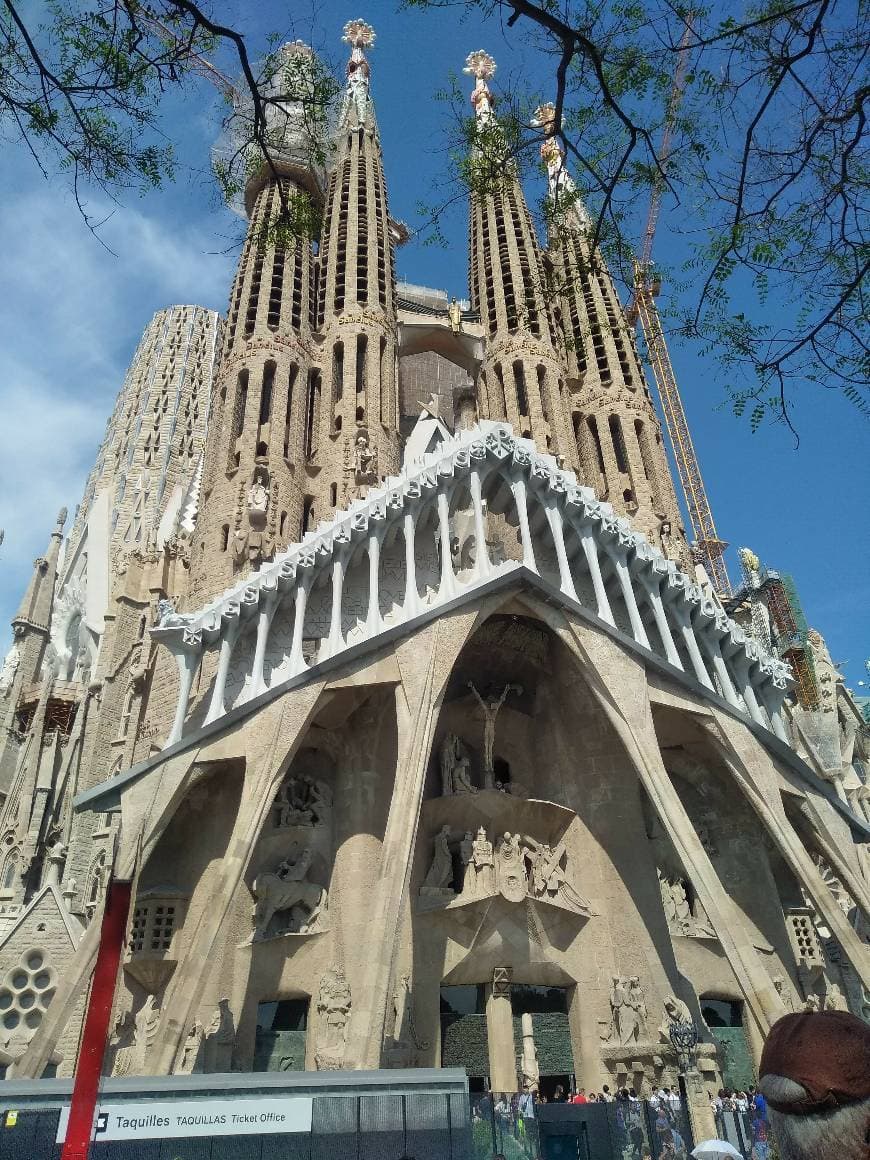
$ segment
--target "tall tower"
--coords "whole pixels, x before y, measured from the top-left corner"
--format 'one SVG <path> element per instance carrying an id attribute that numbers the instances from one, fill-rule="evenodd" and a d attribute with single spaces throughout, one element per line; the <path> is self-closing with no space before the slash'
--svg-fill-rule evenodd
<path id="1" fill-rule="evenodd" d="M 197 483 L 209 414 L 213 374 L 220 341 L 220 319 L 217 312 L 196 306 L 174 306 L 156 312 L 139 342 L 121 388 L 71 529 L 68 564 L 74 559 L 85 534 L 89 537 L 88 555 L 93 557 L 96 538 L 105 538 L 105 552 L 137 549 L 156 539 L 160 525 L 169 508 L 171 521 L 178 513 L 179 505 Z"/>
<path id="2" fill-rule="evenodd" d="M 223 589 L 239 574 L 255 566 L 299 536 L 312 467 L 308 434 L 320 389 L 320 373 L 313 336 L 315 260 L 313 223 L 322 203 L 321 129 L 323 112 L 308 99 L 318 65 L 309 47 L 297 43 L 282 45 L 270 85 L 268 111 L 269 158 L 260 155 L 244 187 L 244 208 L 250 222 L 231 293 L 207 451 L 202 500 L 192 554 L 190 598 L 197 599 Z"/>
<path id="3" fill-rule="evenodd" d="M 545 289 L 544 262 L 521 187 L 511 162 L 506 163 L 504 137 L 493 111 L 494 99 L 487 83 L 496 69 L 495 61 L 483 50 L 470 53 L 464 71 L 476 79 L 471 99 L 476 119 L 476 138 L 471 158 L 472 186 L 470 214 L 469 284 L 472 308 L 479 310 L 486 335 L 485 354 L 478 382 L 479 409 L 483 418 L 507 418 L 518 434 L 535 440 L 540 450 L 564 457 L 566 467 L 577 468 L 577 451 L 571 428 L 565 372 L 557 350 L 556 324 Z"/>
<path id="4" fill-rule="evenodd" d="M 676 560 L 689 563 L 685 534 L 658 420 L 630 330 L 601 251 L 589 244 L 590 222 L 565 165 L 561 148 L 554 136 L 547 136 L 540 149 L 548 175 L 551 255 L 559 285 L 558 317 L 563 330 L 571 396 L 572 420 L 584 481 L 619 512 L 626 514 L 655 543 Z M 536 113 L 535 122 L 546 132 L 553 132 L 554 105 L 543 105 Z"/>
<path id="5" fill-rule="evenodd" d="M 364 51 L 374 43 L 374 29 L 359 19 L 345 25 L 343 39 L 351 48 L 346 87 L 339 116 L 335 163 L 328 186 L 322 243 L 317 325 L 323 329 L 323 383 L 318 402 L 320 411 L 311 418 L 309 437 L 313 459 L 322 469 L 320 516 L 353 497 L 357 488 L 399 469 L 399 457 L 394 238 L 390 221 L 379 134 L 369 87 L 370 67 Z"/>

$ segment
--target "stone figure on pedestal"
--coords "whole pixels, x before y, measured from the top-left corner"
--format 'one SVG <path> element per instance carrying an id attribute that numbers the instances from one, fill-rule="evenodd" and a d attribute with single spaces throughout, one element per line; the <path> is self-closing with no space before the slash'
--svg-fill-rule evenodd
<path id="1" fill-rule="evenodd" d="M 460 852 L 463 868 L 463 875 L 461 893 L 468 896 L 473 892 L 474 882 L 474 873 L 471 868 L 473 856 L 474 842 L 472 831 L 466 831 L 460 845 Z"/>
<path id="2" fill-rule="evenodd" d="M 590 905 L 573 887 L 567 880 L 567 858 L 564 840 L 560 841 L 555 848 L 524 835 L 522 839 L 525 857 L 531 868 L 529 892 L 532 896 L 563 904 L 579 912 L 591 911 Z M 566 859 L 566 869 L 562 868 L 562 860 Z"/>
<path id="3" fill-rule="evenodd" d="M 191 1074 L 202 1069 L 202 1063 L 200 1057 L 205 1031 L 203 1024 L 195 1018 L 193 1023 L 186 1036 L 179 1065 L 175 1070 L 175 1074 Z"/>
<path id="4" fill-rule="evenodd" d="M 471 782 L 469 772 L 469 761 L 465 747 L 459 737 L 453 733 L 449 733 L 444 737 L 439 756 L 443 796 L 464 793 L 478 793 Z"/>

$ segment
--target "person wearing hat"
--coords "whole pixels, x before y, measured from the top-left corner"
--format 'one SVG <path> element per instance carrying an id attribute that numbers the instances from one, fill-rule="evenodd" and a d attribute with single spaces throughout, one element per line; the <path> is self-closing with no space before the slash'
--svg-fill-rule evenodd
<path id="1" fill-rule="evenodd" d="M 870 1155 L 870 1025 L 846 1011 L 789 1013 L 772 1026 L 762 1052 L 758 1088 L 766 1102 L 770 1125 L 782 1160 L 867 1160 Z"/>

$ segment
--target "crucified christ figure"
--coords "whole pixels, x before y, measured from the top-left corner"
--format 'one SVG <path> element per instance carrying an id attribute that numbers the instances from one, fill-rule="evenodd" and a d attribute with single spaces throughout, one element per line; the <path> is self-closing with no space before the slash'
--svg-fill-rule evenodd
<path id="1" fill-rule="evenodd" d="M 495 723 L 497 714 L 508 696 L 512 692 L 522 695 L 522 687 L 518 685 L 507 684 L 499 698 L 492 695 L 483 698 L 472 682 L 468 681 L 468 687 L 472 692 L 483 710 L 484 720 L 484 783 L 487 788 L 492 788 L 494 769 L 494 755 Z"/>

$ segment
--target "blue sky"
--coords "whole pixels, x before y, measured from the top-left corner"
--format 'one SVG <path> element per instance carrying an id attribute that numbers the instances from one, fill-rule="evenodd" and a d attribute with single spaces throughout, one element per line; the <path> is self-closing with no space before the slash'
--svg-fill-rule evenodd
<path id="1" fill-rule="evenodd" d="M 107 249 L 86 230 L 60 174 L 45 181 L 22 146 L 6 144 L 0 182 L 0 415 L 0 525 L 7 533 L 0 551 L 0 625 L 9 624 L 35 559 L 44 549 L 58 508 L 77 504 L 129 359 L 153 311 L 174 303 L 196 303 L 225 311 L 241 222 L 220 204 L 209 173 L 209 150 L 219 130 L 220 103 L 204 83 L 165 105 L 165 129 L 178 144 L 178 181 L 144 197 L 129 193 L 113 204 L 96 192 L 88 200 L 91 213 L 108 219 L 98 232 Z M 740 575 L 734 548 L 749 544 L 768 565 L 795 575 L 808 619 L 823 633 L 851 685 L 863 677 L 863 661 L 870 656 L 870 537 L 867 530 L 869 424 L 836 393 L 808 387 L 798 399 L 795 415 L 800 447 L 785 428 L 767 424 L 755 435 L 727 409 L 720 367 L 690 346 L 673 345 L 671 352 L 719 532 L 734 545 L 727 556 L 732 582 Z M 376 27 L 372 85 L 382 136 L 392 215 L 415 224 L 419 203 L 443 196 L 452 114 L 435 96 L 472 48 L 486 47 L 500 64 L 496 79 L 540 76 L 540 63 L 521 25 L 511 30 L 452 9 L 399 11 L 389 0 L 373 0 L 362 9 L 328 1 L 287 27 L 287 8 L 269 0 L 260 5 L 215 3 L 220 18 L 246 33 L 255 56 L 270 30 L 306 39 L 339 65 L 346 54 L 339 38 L 344 21 L 361 15 Z M 442 287 L 459 296 L 466 295 L 466 210 L 461 203 L 446 218 L 447 249 L 411 242 L 398 253 L 398 274 L 405 280 Z M 675 241 L 665 204 L 655 252 L 664 263 L 673 258 Z M 542 192 L 533 182 L 528 191 L 531 201 Z"/>

